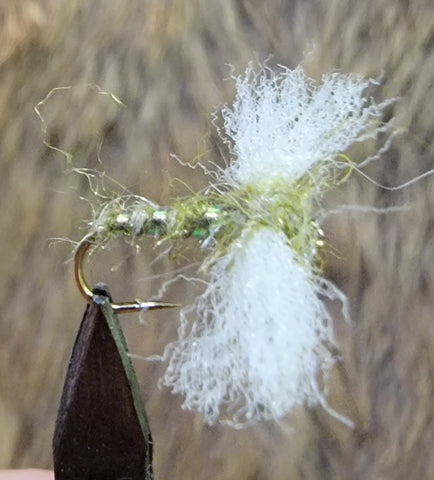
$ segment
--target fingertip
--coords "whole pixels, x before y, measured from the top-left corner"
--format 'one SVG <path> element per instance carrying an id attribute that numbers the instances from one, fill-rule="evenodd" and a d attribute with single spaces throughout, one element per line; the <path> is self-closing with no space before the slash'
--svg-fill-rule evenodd
<path id="1" fill-rule="evenodd" d="M 19 470 L 4 470 L 0 471 L 0 480 L 54 480 L 54 473 L 53 471 L 38 469 L 23 469 Z"/>

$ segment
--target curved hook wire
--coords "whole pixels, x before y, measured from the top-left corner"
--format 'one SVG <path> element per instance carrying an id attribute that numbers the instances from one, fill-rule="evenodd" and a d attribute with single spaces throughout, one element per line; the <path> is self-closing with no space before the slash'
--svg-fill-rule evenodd
<path id="1" fill-rule="evenodd" d="M 87 252 L 94 242 L 95 240 L 95 234 L 90 233 L 82 239 L 76 250 L 74 258 L 74 276 L 77 287 L 82 296 L 88 301 L 92 298 L 93 294 L 92 290 L 88 285 L 85 279 L 83 269 L 83 262 Z M 114 303 L 110 304 L 116 313 L 129 313 L 143 310 L 172 308 L 181 306 L 180 304 L 176 304 L 161 302 L 135 300 L 134 302 Z"/>

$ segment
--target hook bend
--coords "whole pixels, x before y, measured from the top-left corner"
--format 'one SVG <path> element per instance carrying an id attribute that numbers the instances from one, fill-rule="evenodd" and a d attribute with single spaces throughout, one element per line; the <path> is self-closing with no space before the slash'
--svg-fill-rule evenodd
<path id="1" fill-rule="evenodd" d="M 74 261 L 74 275 L 76 284 L 79 291 L 86 301 L 90 301 L 93 295 L 92 289 L 88 285 L 85 279 L 83 265 L 85 257 L 87 252 L 94 242 L 96 238 L 94 233 L 90 233 L 81 240 L 75 252 Z M 145 310 L 156 309 L 160 309 L 180 307 L 182 305 L 170 303 L 149 301 L 143 301 L 139 299 L 131 302 L 115 303 L 110 304 L 116 313 L 130 313 Z"/>

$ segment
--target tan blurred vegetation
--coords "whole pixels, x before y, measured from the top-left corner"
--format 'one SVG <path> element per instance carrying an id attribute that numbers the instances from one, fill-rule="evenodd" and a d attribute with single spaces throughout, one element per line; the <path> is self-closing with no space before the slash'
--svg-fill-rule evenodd
<path id="1" fill-rule="evenodd" d="M 84 305 L 73 284 L 70 260 L 73 248 L 68 242 L 50 246 L 50 237 L 80 238 L 91 209 L 84 199 L 93 199 L 86 178 L 71 173 L 63 157 L 42 145 L 41 126 L 32 108 L 54 87 L 95 83 L 123 100 L 125 108 L 85 87 L 56 93 L 44 107 L 50 142 L 71 152 L 76 166 L 98 168 L 98 143 L 103 140 L 100 156 L 106 172 L 129 188 L 161 203 L 173 196 L 172 181 L 176 176 L 198 189 L 206 183 L 196 170 L 184 169 L 168 156 L 172 152 L 187 161 L 202 153 L 207 160 L 219 161 L 221 145 L 210 123 L 209 111 L 233 97 L 233 85 L 225 81 L 230 63 L 240 72 L 249 61 L 275 55 L 270 62 L 294 66 L 304 59 L 308 72 L 316 77 L 333 68 L 374 77 L 384 76 L 378 97 L 401 97 L 390 113 L 407 132 L 400 136 L 384 158 L 367 171 L 382 184 L 395 185 L 433 167 L 434 153 L 430 143 L 434 130 L 434 3 L 430 0 L 369 0 L 358 2 L 347 0 L 225 0 L 151 0 L 107 1 L 4 0 L 0 4 L 0 179 L 2 206 L 0 213 L 0 319 L 0 467 L 50 467 L 50 442 L 66 365 Z M 433 443 L 434 351 L 433 312 L 434 306 L 434 177 L 395 193 L 382 190 L 355 174 L 348 186 L 329 198 L 330 204 L 345 203 L 383 207 L 406 204 L 411 208 L 386 215 L 355 213 L 331 217 L 326 226 L 328 240 L 338 254 L 330 256 L 326 273 L 349 295 L 353 326 L 335 320 L 342 351 L 342 362 L 335 370 L 329 396 L 330 405 L 357 422 L 353 433 L 319 409 L 299 412 L 280 425 L 265 424 L 243 431 L 203 426 L 199 418 L 180 409 L 181 400 L 156 387 L 162 366 L 137 362 L 155 443 L 156 479 L 434 479 Z M 154 314 L 145 326 L 138 326 L 134 319 L 122 319 L 131 350 L 144 355 L 160 352 L 164 343 L 175 336 L 176 316 Z M 129 259 L 109 280 L 114 298 L 126 299 L 148 295 L 159 288 L 143 282 L 152 253 Z M 183 299 L 189 292 L 172 290 L 166 293 L 166 300 Z M 353 154 L 361 158 L 367 153 L 360 149 Z"/>

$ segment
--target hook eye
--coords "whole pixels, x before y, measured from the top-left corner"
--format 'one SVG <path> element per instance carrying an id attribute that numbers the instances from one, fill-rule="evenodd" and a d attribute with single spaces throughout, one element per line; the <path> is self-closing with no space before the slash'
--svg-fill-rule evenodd
<path id="1" fill-rule="evenodd" d="M 84 259 L 89 248 L 91 247 L 95 240 L 95 234 L 90 233 L 82 239 L 76 250 L 74 260 L 74 275 L 76 284 L 79 291 L 86 301 L 90 301 L 93 295 L 92 289 L 88 285 L 84 276 L 83 267 Z M 178 304 L 159 302 L 136 300 L 132 302 L 114 303 L 110 304 L 116 313 L 128 313 L 152 309 L 160 309 L 180 307 L 183 305 Z"/>

